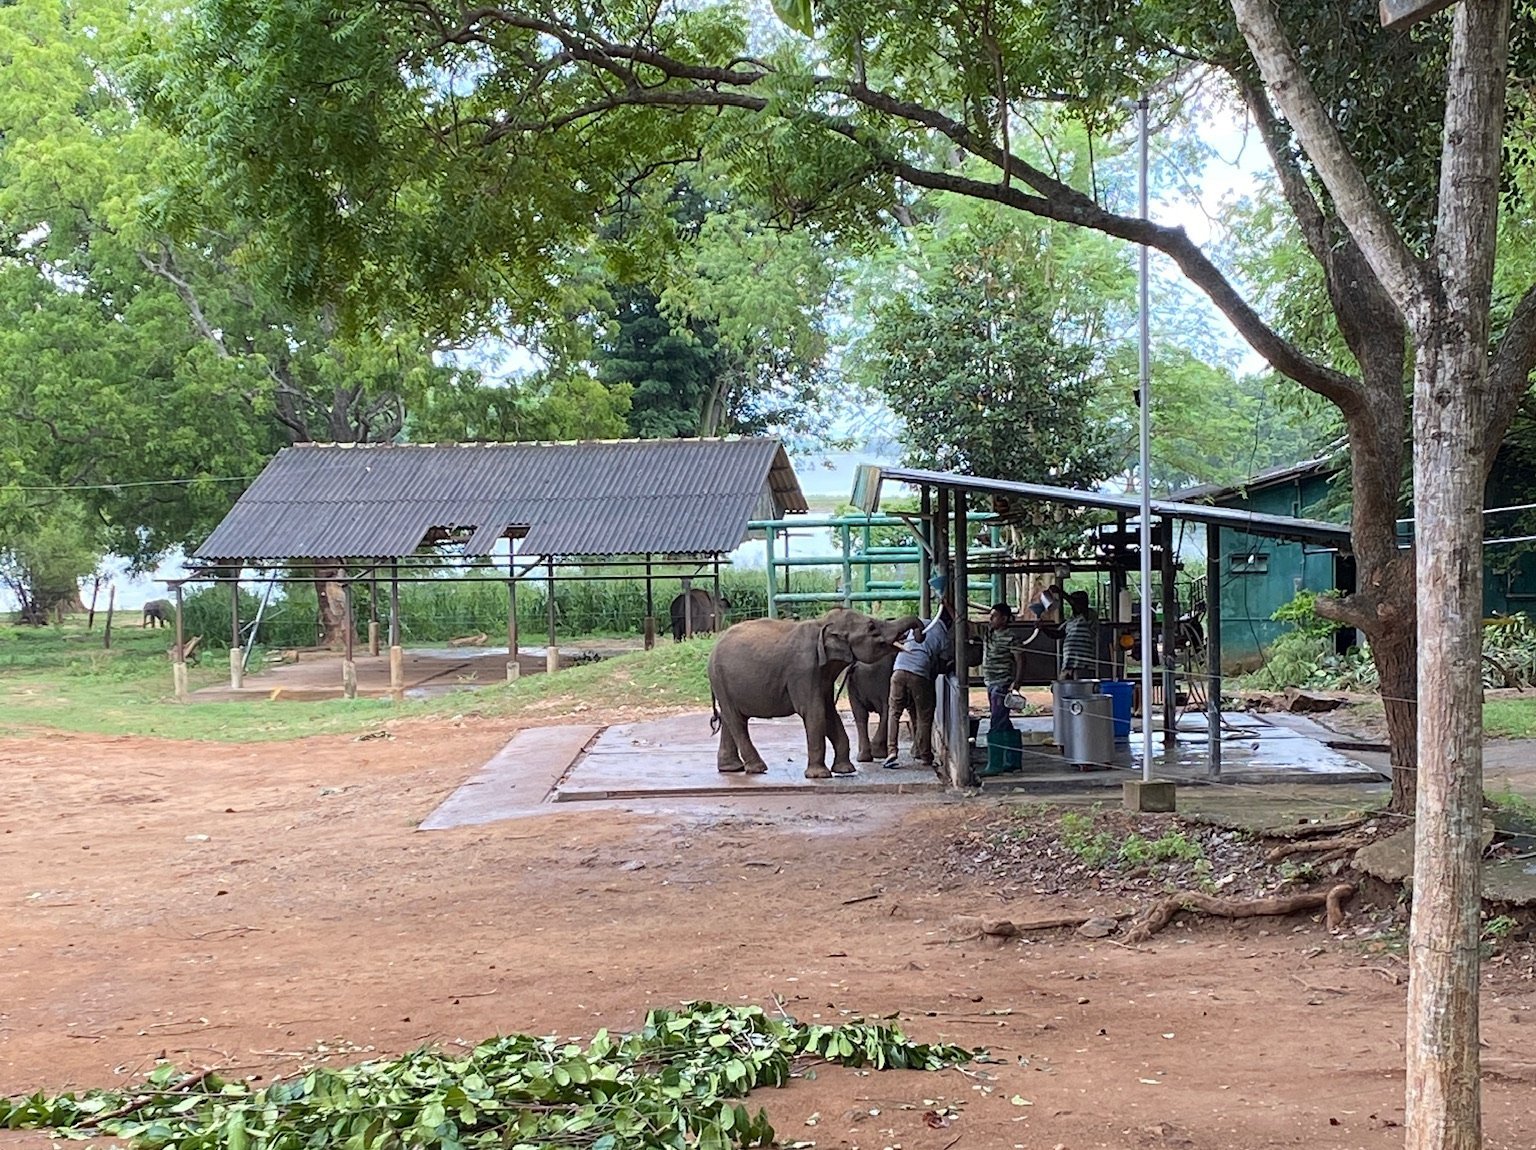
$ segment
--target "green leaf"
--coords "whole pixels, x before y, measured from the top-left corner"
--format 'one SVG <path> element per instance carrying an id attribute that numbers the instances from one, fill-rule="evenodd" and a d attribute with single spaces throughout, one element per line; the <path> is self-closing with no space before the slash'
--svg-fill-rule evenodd
<path id="1" fill-rule="evenodd" d="M 814 21 L 813 0 L 773 0 L 772 6 L 775 12 L 788 27 L 806 36 L 812 36 L 814 32 Z"/>

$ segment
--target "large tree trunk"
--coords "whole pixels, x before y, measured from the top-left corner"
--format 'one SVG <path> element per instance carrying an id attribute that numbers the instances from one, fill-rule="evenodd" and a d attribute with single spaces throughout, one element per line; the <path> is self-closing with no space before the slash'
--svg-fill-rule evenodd
<path id="1" fill-rule="evenodd" d="M 1421 351 L 1416 403 L 1415 486 L 1420 643 L 1419 742 L 1424 751 L 1418 782 L 1408 1004 L 1407 1083 L 1408 1150 L 1473 1150 L 1480 1145 L 1478 986 L 1481 894 L 1482 712 L 1480 664 L 1482 597 L 1482 409 L 1487 353 L 1459 332 L 1439 348 Z"/>
<path id="2" fill-rule="evenodd" d="M 1390 811 L 1407 814 L 1414 812 L 1416 799 L 1418 715 L 1417 696 L 1418 681 L 1417 646 L 1412 629 L 1403 628 L 1396 630 L 1382 630 L 1370 641 L 1372 656 L 1377 669 L 1391 755 L 1392 783 Z M 1406 608 L 1411 613 L 1415 606 L 1410 598 Z"/>
<path id="3" fill-rule="evenodd" d="M 1510 10 L 1509 0 L 1466 0 L 1456 9 L 1449 67 L 1437 228 L 1433 253 L 1438 290 L 1421 302 L 1415 328 L 1414 447 L 1415 522 L 1420 650 L 1419 770 L 1406 1046 L 1406 1150 L 1474 1150 L 1481 1145 L 1479 1037 L 1479 940 L 1481 924 L 1482 720 L 1483 500 L 1487 453 L 1498 450 L 1484 436 L 1493 398 L 1488 350 Z"/>
<path id="4" fill-rule="evenodd" d="M 319 645 L 332 649 L 340 649 L 344 646 L 346 631 L 353 624 L 347 613 L 345 591 L 340 579 L 346 574 L 340 561 L 334 561 L 328 564 L 317 564 L 313 572 L 313 581 L 317 595 L 317 616 L 320 628 Z"/>

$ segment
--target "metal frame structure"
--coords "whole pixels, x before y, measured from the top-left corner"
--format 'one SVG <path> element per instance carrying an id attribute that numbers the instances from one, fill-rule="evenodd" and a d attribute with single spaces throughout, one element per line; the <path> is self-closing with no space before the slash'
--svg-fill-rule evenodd
<path id="1" fill-rule="evenodd" d="M 855 487 L 855 504 L 867 514 L 877 513 L 883 482 L 888 480 L 917 488 L 929 522 L 929 537 L 935 541 L 932 560 L 950 578 L 956 626 L 952 629 L 955 673 L 941 682 L 936 726 L 950 783 L 958 787 L 975 785 L 970 753 L 969 584 L 973 569 L 967 546 L 971 532 L 968 499 L 980 495 L 1027 502 L 1040 502 L 1113 514 L 1122 538 L 1133 520 L 1139 520 L 1142 501 L 1138 498 L 951 473 L 901 468 L 869 468 L 862 472 Z M 1349 528 L 1329 523 L 1163 500 L 1148 500 L 1161 556 L 1160 576 L 1165 652 L 1175 648 L 1166 636 L 1175 628 L 1178 614 L 1173 524 L 1182 521 L 1206 527 L 1207 585 L 1219 586 L 1220 531 L 1224 528 L 1241 530 L 1250 534 L 1317 543 L 1349 550 Z M 1209 775 L 1219 778 L 1221 767 L 1220 596 L 1208 595 L 1208 665 L 1206 673 Z M 1171 748 L 1177 737 L 1176 669 L 1167 657 L 1161 668 L 1164 745 Z M 1127 563 L 1073 560 L 1075 569 L 1109 571 L 1113 580 L 1117 566 L 1123 578 Z M 1006 561 L 1006 571 L 1027 571 L 1042 567 L 1042 561 Z M 1149 730 L 1152 699 L 1143 697 L 1143 731 Z M 1143 587 L 1144 603 L 1150 587 Z M 1152 655 L 1143 647 L 1144 660 Z"/>

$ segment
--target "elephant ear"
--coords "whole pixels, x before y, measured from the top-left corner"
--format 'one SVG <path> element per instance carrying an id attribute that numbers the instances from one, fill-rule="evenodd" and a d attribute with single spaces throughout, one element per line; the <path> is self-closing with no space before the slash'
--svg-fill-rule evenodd
<path id="1" fill-rule="evenodd" d="M 824 666 L 833 659 L 845 663 L 856 662 L 851 645 L 844 635 L 833 633 L 830 649 L 828 642 L 829 625 L 823 624 L 818 633 L 817 646 L 817 666 Z"/>
<path id="2" fill-rule="evenodd" d="M 818 667 L 826 665 L 827 661 L 826 636 L 827 628 L 824 624 L 819 630 L 817 639 L 816 650 L 816 661 Z"/>

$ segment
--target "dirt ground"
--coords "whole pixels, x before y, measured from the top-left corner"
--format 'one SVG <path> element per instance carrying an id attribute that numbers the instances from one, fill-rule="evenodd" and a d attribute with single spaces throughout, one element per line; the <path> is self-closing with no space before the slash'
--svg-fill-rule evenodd
<path id="1" fill-rule="evenodd" d="M 1176 925 L 1139 949 L 1060 933 L 1002 946 L 947 942 L 953 913 L 1029 918 L 1094 905 L 1067 895 L 1013 895 L 961 874 L 937 892 L 929 864 L 976 811 L 976 800 L 767 798 L 745 805 L 640 811 L 571 803 L 534 817 L 441 833 L 413 827 L 510 736 L 507 724 L 469 720 L 396 729 L 393 740 L 322 739 L 244 747 L 71 736 L 0 740 L 0 1094 L 125 1083 L 160 1058 L 266 1078 L 324 1058 L 336 1063 L 510 1031 L 580 1035 L 638 1025 L 648 1007 L 697 998 L 775 1004 L 806 1020 L 897 1013 L 914 1036 L 985 1046 L 995 1060 L 936 1074 L 831 1070 L 752 1097 L 770 1111 L 781 1139 L 830 1148 L 1139 1148 L 1394 1147 L 1402 1145 L 1402 961 L 1331 936 L 1311 919 Z M 1487 1146 L 1510 1149 L 1534 1145 L 1536 984 L 1496 965 L 1487 971 L 1483 1014 Z M 922 1114 L 945 1105 L 955 1111 L 947 1128 L 929 1129 Z M 0 1133 L 0 1146 L 45 1146 L 41 1135 Z"/>

